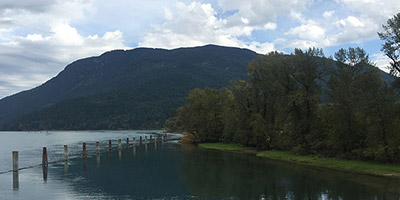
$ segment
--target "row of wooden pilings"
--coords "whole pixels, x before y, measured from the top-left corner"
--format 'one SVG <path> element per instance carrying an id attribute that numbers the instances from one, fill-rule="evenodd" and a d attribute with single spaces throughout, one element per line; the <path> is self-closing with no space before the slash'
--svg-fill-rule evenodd
<path id="1" fill-rule="evenodd" d="M 18 171 L 22 169 L 19 168 L 18 159 L 18 151 L 13 151 L 12 153 L 13 177 L 13 187 L 14 189 L 18 189 Z M 42 160 L 42 164 L 43 170 L 44 180 L 47 180 L 47 168 L 49 163 L 48 160 L 47 148 L 43 146 Z M 159 133 L 157 137 L 158 138 L 154 138 L 154 144 L 161 143 L 165 142 L 167 138 L 167 134 L 164 134 L 162 137 Z M 86 149 L 86 144 L 84 141 L 83 144 L 81 157 L 85 160 L 88 156 Z M 69 160 L 68 145 L 64 145 L 64 161 L 68 161 Z M 147 144 L 152 143 L 153 143 L 153 138 L 151 134 L 148 142 L 148 136 L 144 136 L 144 143 L 146 146 L 146 152 L 147 150 Z M 96 154 L 98 155 L 101 153 L 100 148 L 100 142 L 96 142 Z M 112 140 L 108 140 L 108 152 L 111 153 L 113 149 L 112 146 Z M 119 151 L 122 150 L 122 140 L 118 138 L 118 147 L 117 147 Z M 126 138 L 126 148 L 129 148 L 130 145 L 129 138 L 130 137 Z M 139 145 L 142 146 L 143 142 L 143 138 L 141 135 L 139 138 Z M 136 144 L 136 139 L 134 136 L 133 138 L 132 144 L 135 148 Z"/>

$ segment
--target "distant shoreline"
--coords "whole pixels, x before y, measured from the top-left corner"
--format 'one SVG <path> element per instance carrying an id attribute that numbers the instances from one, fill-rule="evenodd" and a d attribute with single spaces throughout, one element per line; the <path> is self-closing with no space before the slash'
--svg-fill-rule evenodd
<path id="1" fill-rule="evenodd" d="M 245 153 L 250 153 L 255 155 L 259 157 L 262 157 L 274 160 L 278 160 L 293 163 L 309 166 L 318 167 L 336 170 L 349 172 L 368 175 L 388 177 L 396 178 L 400 178 L 400 165 L 388 164 L 384 164 L 369 162 L 358 161 L 348 160 L 341 160 L 334 158 L 330 158 L 324 157 L 296 155 L 290 152 L 284 151 L 264 151 L 258 152 L 253 148 L 245 147 L 238 145 L 234 144 L 214 143 L 204 143 L 197 145 L 202 148 L 236 152 Z"/>

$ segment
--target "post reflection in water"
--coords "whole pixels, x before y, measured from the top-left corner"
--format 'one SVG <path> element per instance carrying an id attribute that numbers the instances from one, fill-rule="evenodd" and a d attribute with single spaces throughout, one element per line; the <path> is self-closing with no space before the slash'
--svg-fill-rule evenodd
<path id="1" fill-rule="evenodd" d="M 85 171 L 86 167 L 87 162 L 86 158 L 82 158 L 82 166 Z"/>
<path id="2" fill-rule="evenodd" d="M 118 157 L 120 161 L 122 158 L 122 152 L 119 148 L 118 153 Z"/>
<path id="3" fill-rule="evenodd" d="M 110 150 L 108 153 L 108 157 L 109 161 L 112 161 L 112 152 Z"/>
<path id="4" fill-rule="evenodd" d="M 48 165 L 44 165 L 42 166 L 43 172 L 43 181 L 46 182 L 47 182 L 48 170 Z"/>
<path id="5" fill-rule="evenodd" d="M 13 174 L 13 188 L 14 190 L 18 190 L 19 188 L 19 173 L 18 171 L 14 171 Z"/>
<path id="6" fill-rule="evenodd" d="M 100 154 L 97 154 L 96 159 L 96 163 L 98 168 L 100 165 Z"/>
<path id="7" fill-rule="evenodd" d="M 40 188 L 40 193 L 53 192 L 53 188 L 68 188 L 66 197 L 72 197 L 72 199 L 86 199 L 88 194 L 95 194 L 100 190 L 99 199 L 236 199 L 370 199 L 399 199 L 400 195 L 399 187 L 400 181 L 386 178 L 359 175 L 322 169 L 314 169 L 289 163 L 273 161 L 257 157 L 251 154 L 244 154 L 203 149 L 193 146 L 185 146 L 169 143 L 160 143 L 156 151 L 151 143 L 148 150 L 145 145 L 146 152 L 132 148 L 134 159 L 122 156 L 122 152 L 118 151 L 119 160 L 100 163 L 100 156 L 105 156 L 101 159 L 107 159 L 105 153 L 82 160 L 84 168 L 88 168 L 83 171 L 79 162 L 70 161 L 68 166 L 68 162 L 53 164 L 59 167 L 50 167 L 49 184 L 45 187 Z M 18 173 L 13 178 L 13 189 L 18 188 Z M 47 171 L 43 171 L 43 179 L 47 181 Z M 18 189 L 19 193 L 28 191 Z M 68 177 L 62 174 L 69 173 Z M 36 199 L 47 199 L 45 198 L 32 198 Z M 109 152 L 108 158 L 112 157 Z"/>
<path id="8" fill-rule="evenodd" d="M 68 165 L 68 160 L 65 160 L 64 163 L 64 173 L 65 175 L 68 174 L 69 164 Z"/>
<path id="9" fill-rule="evenodd" d="M 148 146 L 146 142 L 145 147 L 145 153 L 149 152 L 148 151 Z"/>

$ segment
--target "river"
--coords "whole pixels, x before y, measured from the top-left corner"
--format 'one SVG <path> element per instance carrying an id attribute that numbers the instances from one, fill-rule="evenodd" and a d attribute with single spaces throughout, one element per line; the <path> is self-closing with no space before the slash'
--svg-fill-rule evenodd
<path id="1" fill-rule="evenodd" d="M 192 146 L 183 146 L 177 143 L 178 135 L 168 135 L 169 140 L 164 142 L 139 145 L 139 137 L 162 134 L 162 131 L 76 131 L 54 132 L 0 132 L 0 199 L 159 199 L 400 199 L 400 181 L 396 179 L 355 174 L 326 169 L 307 167 L 290 163 L 269 160 L 249 154 L 228 152 L 204 149 Z M 29 167 L 16 173 L 8 172 L 12 167 L 11 152 L 15 150 L 19 151 L 19 167 Z M 50 164 L 45 170 L 40 166 L 43 146 L 47 146 Z M 62 161 L 64 157 L 63 144 L 69 145 L 70 160 L 66 162 Z M 86 142 L 89 158 L 81 159 L 82 142 Z M 136 145 L 125 146 L 125 139 L 136 137 Z M 96 155 L 95 141 L 100 141 L 101 155 Z M 111 138 L 113 145 L 113 151 L 108 154 L 108 142 Z M 117 139 L 122 139 L 122 151 L 117 150 Z"/>

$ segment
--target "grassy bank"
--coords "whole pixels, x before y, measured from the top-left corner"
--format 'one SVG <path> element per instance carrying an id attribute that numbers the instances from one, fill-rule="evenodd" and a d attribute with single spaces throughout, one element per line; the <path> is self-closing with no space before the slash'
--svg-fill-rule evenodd
<path id="1" fill-rule="evenodd" d="M 250 148 L 241 146 L 239 145 L 233 144 L 215 143 L 202 143 L 197 146 L 204 148 L 211 149 L 223 150 L 230 151 L 239 151 L 250 150 Z"/>
<path id="2" fill-rule="evenodd" d="M 346 160 L 341 160 L 333 158 L 320 157 L 314 156 L 304 156 L 296 155 L 292 153 L 283 151 L 263 151 L 256 154 L 258 156 L 276 160 L 280 160 L 295 163 L 312 166 L 352 172 L 364 174 L 387 176 L 400 177 L 400 165 L 381 164 L 369 162 L 365 162 Z M 241 146 L 233 144 L 213 143 L 206 143 L 202 144 L 199 144 L 200 147 L 205 148 L 222 150 L 233 151 L 241 151 L 251 150 L 251 148 Z"/>

